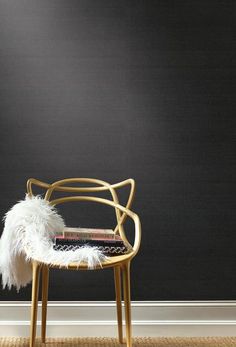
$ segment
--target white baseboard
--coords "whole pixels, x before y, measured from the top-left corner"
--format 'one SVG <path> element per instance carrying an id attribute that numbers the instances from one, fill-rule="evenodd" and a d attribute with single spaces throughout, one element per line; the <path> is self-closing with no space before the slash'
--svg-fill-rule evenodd
<path id="1" fill-rule="evenodd" d="M 144 301 L 140 302 L 134 301 L 132 304 L 132 316 L 133 336 L 232 336 L 236 335 L 236 301 Z M 71 302 L 67 301 L 56 302 L 50 301 L 48 307 L 47 336 L 54 337 L 73 337 L 78 336 L 85 337 L 104 336 L 117 337 L 116 308 L 114 301 L 106 302 Z M 4 301 L 0 301 L 0 337 L 7 336 L 29 336 L 30 314 L 30 302 Z M 41 302 L 40 302 L 38 316 L 40 320 Z M 38 335 L 40 332 L 40 321 L 38 323 Z"/>

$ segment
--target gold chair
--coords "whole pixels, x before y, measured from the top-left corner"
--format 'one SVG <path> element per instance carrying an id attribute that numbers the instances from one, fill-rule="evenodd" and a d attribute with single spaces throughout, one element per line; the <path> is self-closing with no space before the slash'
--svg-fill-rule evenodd
<path id="1" fill-rule="evenodd" d="M 132 259 L 137 253 L 140 247 L 141 235 L 141 225 L 138 215 L 130 210 L 133 201 L 135 190 L 135 183 L 133 179 L 129 179 L 112 185 L 102 180 L 87 178 L 73 178 L 65 179 L 49 184 L 40 181 L 32 178 L 27 181 L 27 193 L 33 196 L 32 185 L 35 185 L 46 190 L 44 198 L 49 201 L 51 205 L 55 206 L 62 203 L 77 201 L 85 201 L 99 203 L 113 207 L 115 211 L 117 224 L 114 230 L 115 234 L 120 235 L 123 240 L 129 243 L 131 250 L 126 254 L 109 257 L 107 261 L 102 262 L 102 268 L 98 265 L 95 269 L 102 269 L 112 267 L 114 268 L 114 278 L 116 298 L 118 332 L 119 342 L 123 344 L 122 317 L 121 275 L 123 280 L 123 293 L 125 308 L 126 334 L 126 343 L 127 347 L 132 347 L 131 334 L 131 316 L 130 281 L 130 263 Z M 49 268 L 65 269 L 72 270 L 88 270 L 87 264 L 82 262 L 78 268 L 77 263 L 70 263 L 68 267 L 63 267 L 59 264 L 48 264 L 41 262 L 36 259 L 32 259 L 32 266 L 33 275 L 32 284 L 31 324 L 30 347 L 34 347 L 35 343 L 37 319 L 38 296 L 40 275 L 42 272 L 42 313 L 41 336 L 42 342 L 45 343 L 46 335 L 47 300 L 48 296 Z M 107 191 L 111 194 L 111 200 L 95 196 L 75 195 L 64 196 L 60 198 L 50 199 L 54 191 L 70 193 L 97 193 Z M 124 223 L 127 217 L 131 218 L 135 227 L 135 238 L 133 247 L 127 240 L 124 228 Z M 116 190 L 127 185 L 130 186 L 129 196 L 125 207 L 119 204 L 118 194 Z M 87 186 L 72 186 L 76 183 L 89 185 Z"/>

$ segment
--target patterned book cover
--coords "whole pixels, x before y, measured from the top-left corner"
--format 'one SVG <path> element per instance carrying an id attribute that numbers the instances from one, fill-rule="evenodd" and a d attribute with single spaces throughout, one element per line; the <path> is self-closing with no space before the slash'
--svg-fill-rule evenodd
<path id="1" fill-rule="evenodd" d="M 113 256 L 117 255 L 126 254 L 131 249 L 123 242 L 114 242 L 104 241 L 98 240 L 100 241 L 92 240 L 75 240 L 71 241 L 71 240 L 60 239 L 55 241 L 57 242 L 53 244 L 53 248 L 58 251 L 75 251 L 80 248 L 84 246 L 88 246 L 95 247 L 106 255 L 109 256 Z"/>
<path id="2" fill-rule="evenodd" d="M 91 239 L 76 239 L 70 238 L 56 237 L 55 240 L 55 244 L 58 245 L 73 245 L 82 246 L 86 244 L 87 245 L 94 246 L 113 247 L 122 247 L 125 245 L 124 244 L 123 240 L 111 240 Z"/>

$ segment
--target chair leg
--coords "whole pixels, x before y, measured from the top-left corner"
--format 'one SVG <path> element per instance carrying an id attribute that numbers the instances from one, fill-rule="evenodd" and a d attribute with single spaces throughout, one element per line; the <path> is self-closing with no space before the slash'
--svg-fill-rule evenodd
<path id="1" fill-rule="evenodd" d="M 131 306 L 130 287 L 130 262 L 128 262 L 124 265 L 123 266 L 122 270 L 123 278 L 123 289 L 124 297 L 125 309 L 126 329 L 126 341 L 127 347 L 132 347 L 132 340 L 131 336 L 132 332 L 131 321 Z"/>
<path id="2" fill-rule="evenodd" d="M 123 343 L 122 321 L 122 310 L 121 291 L 121 285 L 120 268 L 121 267 L 118 266 L 114 267 L 114 280 L 115 284 L 116 300 L 117 317 L 118 327 L 118 333 L 119 343 Z"/>
<path id="3" fill-rule="evenodd" d="M 35 260 L 32 264 L 32 276 L 33 274 L 32 283 L 32 293 L 31 312 L 31 328 L 30 343 L 30 347 L 34 347 L 35 345 L 35 341 L 37 325 L 37 318 L 38 298 L 39 279 L 40 275 L 40 266 Z"/>
<path id="4" fill-rule="evenodd" d="M 42 271 L 42 313 L 41 332 L 41 337 L 42 343 L 45 343 L 46 337 L 46 329 L 47 311 L 48 292 L 49 274 L 49 270 L 48 266 L 43 266 Z"/>

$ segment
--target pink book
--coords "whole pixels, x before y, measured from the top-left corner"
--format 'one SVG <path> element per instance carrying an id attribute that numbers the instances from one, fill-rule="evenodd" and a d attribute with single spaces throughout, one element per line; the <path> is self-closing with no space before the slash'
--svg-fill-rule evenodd
<path id="1" fill-rule="evenodd" d="M 86 237 L 82 236 L 67 236 L 60 235 L 55 237 L 56 239 L 73 240 L 88 240 L 107 241 L 122 241 L 122 238 L 118 235 L 114 235 L 111 239 L 109 236 L 109 238 L 101 236 L 96 236 L 98 235 L 93 236 L 93 234 L 90 235 Z"/>
<path id="2" fill-rule="evenodd" d="M 61 236 L 65 238 L 69 238 L 76 239 L 76 238 L 81 239 L 98 239 L 102 240 L 111 239 L 118 240 L 120 235 L 116 235 L 112 229 L 108 229 L 88 228 L 81 228 L 65 227 L 62 235 Z"/>

